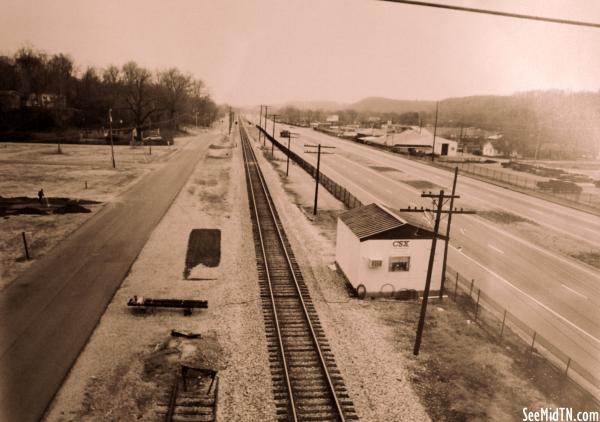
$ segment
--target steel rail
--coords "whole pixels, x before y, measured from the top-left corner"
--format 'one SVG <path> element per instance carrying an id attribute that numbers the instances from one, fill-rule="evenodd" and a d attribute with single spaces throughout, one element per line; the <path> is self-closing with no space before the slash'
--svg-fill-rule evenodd
<path id="1" fill-rule="evenodd" d="M 286 382 L 288 390 L 289 404 L 294 422 L 298 422 L 296 411 L 287 362 L 285 355 L 285 349 L 283 344 L 275 300 L 272 288 L 271 277 L 269 271 L 269 266 L 266 255 L 262 229 L 256 204 L 256 197 L 252 183 L 248 183 L 252 196 L 252 203 L 258 229 L 258 231 L 266 277 L 268 282 L 269 291 L 276 329 L 281 355 Z M 247 149 L 252 147 L 247 146 L 247 135 L 243 126 L 240 126 L 240 134 L 241 140 L 244 145 L 242 149 L 245 160 L 246 173 L 249 181 L 252 180 L 250 169 L 250 164 L 247 156 L 248 154 Z M 256 162 L 256 157 L 254 156 L 255 165 L 258 166 Z"/>
<path id="2" fill-rule="evenodd" d="M 319 362 L 324 372 L 330 392 L 335 404 L 336 409 L 342 422 L 346 421 L 341 405 L 337 397 L 331 376 L 328 369 L 317 337 L 309 314 L 306 305 L 305 301 L 296 276 L 293 267 L 291 260 L 275 215 L 273 204 L 266 187 L 266 183 L 258 165 L 255 154 L 248 140 L 248 136 L 242 123 L 239 130 L 244 132 L 244 140 L 254 159 L 259 180 L 269 207 L 270 214 L 273 219 L 279 240 L 285 255 L 286 260 L 297 292 L 301 303 L 304 316 L 310 329 L 311 337 L 318 353 Z M 265 257 L 264 244 L 260 243 L 263 247 L 262 253 Z M 278 333 L 280 339 L 279 327 L 277 327 Z M 274 299 L 271 291 L 271 295 L 273 302 Z M 256 212 L 256 205 L 253 200 Z M 270 291 L 272 286 L 269 286 Z"/>

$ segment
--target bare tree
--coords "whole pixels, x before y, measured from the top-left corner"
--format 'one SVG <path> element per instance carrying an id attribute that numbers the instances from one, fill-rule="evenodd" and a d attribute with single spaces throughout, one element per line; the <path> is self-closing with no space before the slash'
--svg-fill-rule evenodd
<path id="1" fill-rule="evenodd" d="M 68 85 L 71 79 L 74 69 L 74 65 L 73 61 L 69 56 L 62 54 L 52 56 L 48 63 L 49 72 L 52 88 L 60 95 L 66 95 Z"/>
<path id="2" fill-rule="evenodd" d="M 128 62 L 122 67 L 125 101 L 133 116 L 134 123 L 137 130 L 137 138 L 141 143 L 142 137 L 142 131 L 144 124 L 149 117 L 158 110 L 157 106 L 156 87 L 153 83 L 151 72 L 146 69 L 139 66 L 134 62 Z"/>
<path id="3" fill-rule="evenodd" d="M 47 57 L 45 53 L 35 51 L 32 47 L 23 47 L 15 54 L 15 62 L 21 77 L 21 89 L 26 94 L 34 94 L 39 102 L 39 96 L 46 89 L 48 82 L 47 61 Z"/>
<path id="4" fill-rule="evenodd" d="M 175 117 L 184 107 L 193 88 L 197 88 L 191 76 L 183 74 L 176 68 L 172 68 L 159 73 L 159 81 L 163 94 L 163 101 L 165 108 L 172 123 L 174 128 L 178 126 L 175 122 Z"/>

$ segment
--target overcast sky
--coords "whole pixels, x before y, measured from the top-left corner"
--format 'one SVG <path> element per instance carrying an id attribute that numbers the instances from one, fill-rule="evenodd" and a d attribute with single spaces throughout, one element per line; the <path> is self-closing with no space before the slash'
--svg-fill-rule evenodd
<path id="1" fill-rule="evenodd" d="M 169 1 L 0 0 L 0 53 L 12 54 L 21 46 L 28 44 L 51 53 L 68 52 L 82 68 L 89 65 L 101 67 L 133 60 L 151 69 L 175 66 L 204 80 L 217 101 L 235 104 L 279 103 L 291 100 L 328 100 L 351 102 L 367 96 L 383 96 L 400 99 L 433 99 L 480 94 L 508 94 L 518 91 L 553 88 L 579 91 L 600 89 L 600 29 L 571 26 L 364 0 L 294 1 L 261 0 Z M 439 0 L 437 2 L 561 18 L 600 22 L 600 2 L 595 0 Z"/>

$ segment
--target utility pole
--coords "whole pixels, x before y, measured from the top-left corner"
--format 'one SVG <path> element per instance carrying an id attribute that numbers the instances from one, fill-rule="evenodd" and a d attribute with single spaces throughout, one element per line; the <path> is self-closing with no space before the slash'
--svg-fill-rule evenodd
<path id="1" fill-rule="evenodd" d="M 265 105 L 265 115 L 264 113 L 265 118 L 264 123 L 264 127 L 263 129 L 265 132 L 263 135 L 263 147 L 265 147 L 266 139 L 266 131 L 267 119 L 268 107 L 269 106 Z"/>
<path id="2" fill-rule="evenodd" d="M 116 168 L 116 165 L 114 155 L 113 133 L 112 126 L 112 110 L 113 109 L 109 108 L 109 124 L 110 140 L 111 150 L 112 164 L 113 168 Z"/>
<path id="3" fill-rule="evenodd" d="M 444 292 L 445 279 L 447 260 L 448 249 L 450 237 L 450 231 L 452 219 L 453 207 L 456 189 L 457 180 L 458 174 L 458 167 L 455 167 L 454 176 L 451 195 L 449 205 L 449 209 L 447 225 L 446 230 L 446 237 L 444 245 L 444 251 L 442 269 L 439 297 L 442 300 Z"/>
<path id="4" fill-rule="evenodd" d="M 437 130 L 438 114 L 439 102 L 440 101 L 436 102 L 436 108 L 435 119 L 434 130 L 432 148 L 432 161 L 434 161 L 435 155 L 435 143 Z"/>
<path id="5" fill-rule="evenodd" d="M 233 122 L 233 117 L 231 107 L 229 107 L 229 135 L 231 135 L 231 130 Z"/>
<path id="6" fill-rule="evenodd" d="M 280 116 L 279 114 L 273 114 L 272 116 L 273 120 L 272 137 L 274 140 L 275 138 L 275 130 L 276 118 Z M 271 156 L 274 157 L 274 142 L 272 142 Z"/>
<path id="7" fill-rule="evenodd" d="M 260 129 L 262 126 L 262 114 L 263 106 L 261 103 L 260 107 L 259 120 L 259 127 Z M 259 129 L 258 134 L 259 138 L 258 141 L 260 142 L 262 134 L 262 131 Z"/>
<path id="8" fill-rule="evenodd" d="M 287 135 L 288 140 L 287 147 L 287 154 L 286 173 L 286 178 L 289 174 L 289 170 L 290 156 L 290 142 L 292 135 L 297 135 L 293 137 L 300 135 L 297 133 L 288 132 L 288 137 Z"/>
<path id="9" fill-rule="evenodd" d="M 536 146 L 534 160 L 537 161 L 539 157 L 539 153 L 541 144 L 540 129 L 539 121 L 536 120 Z"/>
<path id="10" fill-rule="evenodd" d="M 430 289 L 434 263 L 437 238 L 440 237 L 439 232 L 439 228 L 442 214 L 448 214 L 452 213 L 461 214 L 475 214 L 475 211 L 463 210 L 444 210 L 443 208 L 447 199 L 459 198 L 461 196 L 455 195 L 445 195 L 442 189 L 439 194 L 427 193 L 423 192 L 420 197 L 427 198 L 432 198 L 434 202 L 435 210 L 429 209 L 422 209 L 414 208 L 400 209 L 401 212 L 430 212 L 435 211 L 434 236 L 433 234 L 427 273 L 420 312 L 420 316 L 417 328 L 416 336 L 413 353 L 416 357 L 419 353 L 424 327 L 427 307 Z"/>
<path id="11" fill-rule="evenodd" d="M 420 347 L 425 320 L 433 267 L 435 255 L 436 245 L 438 235 L 441 213 L 445 196 L 442 189 L 437 197 L 437 201 L 436 215 L 434 227 L 434 234 L 432 241 L 428 266 L 426 281 L 422 301 L 419 320 L 417 328 L 416 336 L 413 353 L 416 357 L 419 353 Z M 423 194 L 429 197 L 436 197 L 431 194 Z"/>
<path id="12" fill-rule="evenodd" d="M 322 153 L 320 149 L 325 148 L 333 149 L 336 147 L 330 146 L 323 146 L 320 144 L 316 145 L 306 144 L 303 146 L 310 148 L 317 148 L 316 152 L 313 150 L 308 150 L 304 153 L 317 153 L 317 163 L 315 179 L 316 183 L 315 188 L 315 192 L 313 214 L 317 216 L 318 194 L 318 189 L 320 181 L 320 157 Z M 329 152 L 323 152 L 323 154 L 334 154 Z"/>

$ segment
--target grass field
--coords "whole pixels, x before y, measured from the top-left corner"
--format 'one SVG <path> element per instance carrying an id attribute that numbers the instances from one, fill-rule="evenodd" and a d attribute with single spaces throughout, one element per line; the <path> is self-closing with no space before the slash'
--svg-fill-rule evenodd
<path id="1" fill-rule="evenodd" d="M 0 143 L 0 196 L 5 198 L 21 196 L 36 197 L 39 190 L 43 189 L 46 197 L 65 197 L 75 199 L 86 199 L 104 203 L 112 201 L 121 193 L 146 174 L 162 164 L 187 142 L 189 138 L 178 138 L 173 146 L 153 146 L 151 156 L 148 148 L 121 146 L 114 147 L 116 168 L 112 167 L 110 147 L 99 145 L 62 145 L 60 154 L 56 145 L 12 143 Z M 42 256 L 100 209 L 102 204 L 89 206 L 92 212 L 87 214 L 41 215 L 24 215 L 3 217 L 0 233 L 0 290 L 4 289 L 17 275 Z M 25 257 L 22 233 L 25 233 L 32 259 L 28 261 Z"/>

